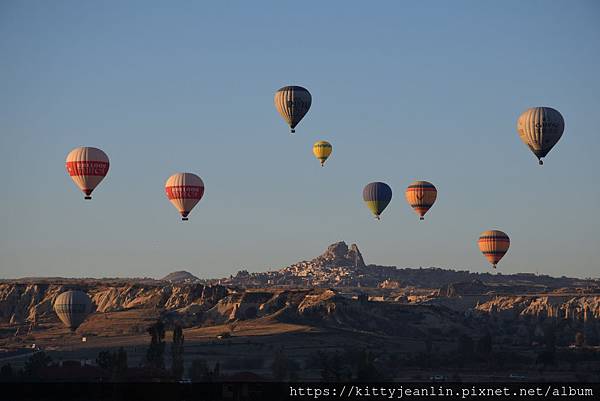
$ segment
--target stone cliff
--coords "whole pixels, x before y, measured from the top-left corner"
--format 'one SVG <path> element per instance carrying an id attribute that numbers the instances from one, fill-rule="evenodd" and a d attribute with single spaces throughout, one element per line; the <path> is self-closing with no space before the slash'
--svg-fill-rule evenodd
<path id="1" fill-rule="evenodd" d="M 476 306 L 475 311 L 482 313 L 500 316 L 532 316 L 544 318 L 550 318 L 565 319 L 587 321 L 593 319 L 600 319 L 600 296 L 518 296 L 514 297 L 506 296 L 497 296 L 490 300 Z"/>
<path id="2" fill-rule="evenodd" d="M 0 284 L 0 323 L 18 324 L 38 322 L 46 320 L 56 320 L 52 307 L 55 297 L 67 290 L 76 288 L 87 292 L 91 298 L 96 311 L 101 313 L 119 311 L 136 308 L 150 308 L 164 310 L 174 310 L 195 305 L 201 305 L 206 309 L 210 308 L 227 295 L 229 290 L 224 286 L 186 285 L 169 284 L 160 285 L 123 284 L 119 286 L 114 286 L 99 284 L 90 285 L 83 282 L 79 285 L 25 284 Z"/>

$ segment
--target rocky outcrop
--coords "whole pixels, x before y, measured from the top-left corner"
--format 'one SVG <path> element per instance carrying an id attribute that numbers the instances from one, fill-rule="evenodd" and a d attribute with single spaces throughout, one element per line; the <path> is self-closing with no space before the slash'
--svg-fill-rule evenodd
<path id="1" fill-rule="evenodd" d="M 261 319 L 286 323 L 299 324 L 324 329 L 376 333 L 384 335 L 422 339 L 428 332 L 444 338 L 452 338 L 469 331 L 469 327 L 478 327 L 483 330 L 500 321 L 496 327 L 503 330 L 511 328 L 509 340 L 514 342 L 519 333 L 527 331 L 527 337 L 518 337 L 527 344 L 536 341 L 535 327 L 543 328 L 542 321 L 549 318 L 568 320 L 570 324 L 561 326 L 561 338 L 571 339 L 577 330 L 586 331 L 586 338 L 594 338 L 599 327 L 597 320 L 600 316 L 600 296 L 555 295 L 533 296 L 483 296 L 463 295 L 469 292 L 480 292 L 482 283 L 474 282 L 449 287 L 449 293 L 437 297 L 406 293 L 388 298 L 355 291 L 342 292 L 334 288 L 290 289 L 277 288 L 245 289 L 197 284 L 186 285 L 121 283 L 108 285 L 82 281 L 78 284 L 0 284 L 0 325 L 19 325 L 35 323 L 59 323 L 52 309 L 54 298 L 67 289 L 78 288 L 87 292 L 92 299 L 96 312 L 87 330 L 98 330 L 109 336 L 111 319 L 120 316 L 139 316 L 132 323 L 136 333 L 144 332 L 145 316 L 162 317 L 168 322 L 188 327 L 228 324 L 233 332 L 238 322 Z M 333 253 L 332 261 L 346 252 Z M 106 316 L 106 326 L 102 326 Z"/>
<path id="2" fill-rule="evenodd" d="M 167 275 L 160 280 L 178 284 L 185 283 L 196 283 L 202 280 L 190 273 L 186 271 L 176 271 Z"/>
<path id="3" fill-rule="evenodd" d="M 0 284 L 0 323 L 22 324 L 27 323 L 41 322 L 45 320 L 52 321 L 57 319 L 53 311 L 53 303 L 56 296 L 67 290 L 76 288 L 88 293 L 97 312 L 112 312 L 138 308 L 150 308 L 168 311 L 198 305 L 206 311 L 227 295 L 229 290 L 222 286 L 207 286 L 199 284 L 191 285 L 153 285 L 125 284 L 118 286 L 96 285 L 89 285 L 83 281 L 79 285 L 25 284 Z"/>
<path id="4" fill-rule="evenodd" d="M 486 285 L 481 281 L 476 279 L 468 282 L 460 282 L 448 284 L 448 285 L 441 288 L 439 292 L 439 296 L 448 297 L 453 297 L 469 295 L 480 295 L 485 294 L 492 290 L 492 288 Z"/>
<path id="5" fill-rule="evenodd" d="M 523 296 L 515 297 L 499 296 L 490 300 L 475 307 L 476 311 L 498 316 L 526 316 L 587 321 L 591 319 L 600 319 L 600 296 Z"/>
<path id="6" fill-rule="evenodd" d="M 365 265 L 363 258 L 356 244 L 352 244 L 349 248 L 346 243 L 342 241 L 330 245 L 323 254 L 309 262 L 309 263 L 333 266 L 352 266 L 356 268 L 363 268 Z"/>
<path id="7" fill-rule="evenodd" d="M 356 244 L 348 245 L 344 242 L 338 242 L 328 246 L 324 253 L 313 259 L 302 261 L 280 269 L 266 272 L 249 272 L 241 269 L 236 275 L 212 281 L 224 285 L 259 288 L 273 285 L 306 288 L 378 287 L 391 289 L 401 287 L 438 288 L 443 296 L 454 297 L 466 295 L 483 295 L 491 292 L 495 294 L 514 295 L 541 293 L 552 293 L 558 291 L 575 292 L 579 294 L 600 294 L 600 280 L 562 277 L 554 277 L 525 273 L 507 275 L 484 273 L 476 273 L 465 270 L 455 270 L 432 267 L 424 268 L 398 268 L 394 266 L 366 265 L 363 257 Z"/>

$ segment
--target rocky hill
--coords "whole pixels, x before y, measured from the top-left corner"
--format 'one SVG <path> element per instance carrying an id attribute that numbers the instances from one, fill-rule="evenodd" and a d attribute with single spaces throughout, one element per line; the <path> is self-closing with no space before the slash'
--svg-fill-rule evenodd
<path id="1" fill-rule="evenodd" d="M 600 337 L 600 295 L 565 295 L 513 296 L 484 295 L 422 296 L 399 296 L 394 292 L 384 295 L 369 295 L 359 290 L 349 292 L 332 289 L 288 289 L 278 288 L 244 289 L 218 285 L 184 284 L 132 284 L 112 286 L 98 283 L 90 284 L 82 281 L 77 285 L 22 284 L 10 283 L 0 284 L 0 347 L 23 342 L 32 332 L 35 336 L 50 331 L 52 339 L 64 329 L 52 309 L 52 304 L 57 295 L 68 289 L 76 288 L 86 291 L 92 299 L 95 311 L 78 329 L 78 333 L 108 338 L 113 336 L 138 335 L 159 317 L 169 325 L 177 324 L 186 328 L 205 327 L 224 325 L 234 332 L 236 324 L 252 322 L 260 327 L 266 327 L 273 322 L 311 327 L 319 331 L 358 333 L 395 338 L 407 337 L 420 342 L 429 335 L 441 340 L 474 333 L 493 331 L 498 340 L 514 344 L 530 344 L 540 341 L 540 334 L 551 321 L 557 327 L 561 344 L 568 346 L 577 332 L 583 332 L 589 344 L 595 345 Z"/>
<path id="2" fill-rule="evenodd" d="M 105 336 L 110 336 L 110 327 L 119 314 L 128 316 L 137 333 L 143 332 L 148 319 L 162 318 L 167 321 L 189 327 L 212 326 L 252 320 L 259 322 L 273 321 L 327 328 L 373 332 L 382 335 L 409 335 L 420 339 L 427 330 L 454 335 L 474 327 L 485 330 L 495 327 L 511 341 L 518 328 L 532 322 L 534 328 L 543 320 L 561 322 L 563 340 L 566 345 L 574 332 L 585 330 L 587 338 L 600 338 L 600 290 L 597 281 L 563 277 L 558 278 L 528 274 L 502 275 L 481 274 L 432 268 L 424 269 L 400 269 L 390 266 L 366 265 L 357 246 L 339 242 L 329 246 L 321 256 L 274 271 L 265 273 L 241 272 L 227 279 L 212 280 L 212 284 L 203 283 L 188 272 L 175 272 L 160 280 L 146 279 L 29 279 L 0 281 L 0 339 L 37 327 L 62 327 L 51 307 L 54 300 L 62 291 L 76 288 L 89 293 L 94 306 L 93 323 L 84 323 L 79 330 L 103 331 Z M 530 335 L 528 341 L 534 341 L 534 335 Z"/>
<path id="3" fill-rule="evenodd" d="M 498 296 L 486 302 L 477 305 L 474 309 L 481 313 L 500 317 L 531 316 L 561 319 L 576 320 L 580 320 L 586 322 L 600 318 L 600 296 L 539 296 L 535 297 L 529 296 L 512 297 L 502 296 Z"/>
<path id="4" fill-rule="evenodd" d="M 223 286 L 185 285 L 172 284 L 164 285 L 155 285 L 131 283 L 114 285 L 108 284 L 89 283 L 83 280 L 76 283 L 72 283 L 68 285 L 43 283 L 39 284 L 31 283 L 18 284 L 12 283 L 6 283 L 0 284 L 0 323 L 18 324 L 39 323 L 46 321 L 55 322 L 57 320 L 52 308 L 54 300 L 59 294 L 70 289 L 77 289 L 87 292 L 91 298 L 96 312 L 100 313 L 120 311 L 131 309 L 140 308 L 163 310 L 175 310 L 181 308 L 188 308 L 198 304 L 203 309 L 208 309 L 228 294 L 229 290 Z"/>
<path id="5" fill-rule="evenodd" d="M 160 280 L 167 281 L 173 283 L 197 283 L 202 281 L 197 277 L 190 273 L 186 271 L 176 271 L 167 275 Z"/>
<path id="6" fill-rule="evenodd" d="M 244 270 L 231 277 L 213 281 L 221 284 L 248 287 L 280 286 L 314 288 L 370 287 L 375 288 L 396 288 L 403 287 L 436 288 L 448 296 L 459 295 L 465 291 L 472 293 L 484 294 L 489 292 L 514 294 L 523 293 L 537 293 L 560 290 L 566 288 L 576 288 L 580 291 L 591 293 L 600 293 L 600 280 L 559 277 L 522 273 L 509 275 L 485 273 L 481 274 L 468 271 L 458 271 L 433 267 L 427 268 L 399 268 L 392 266 L 366 265 L 357 245 L 353 243 L 350 247 L 343 241 L 328 246 L 324 253 L 311 260 L 302 261 L 275 271 L 251 273 Z"/>

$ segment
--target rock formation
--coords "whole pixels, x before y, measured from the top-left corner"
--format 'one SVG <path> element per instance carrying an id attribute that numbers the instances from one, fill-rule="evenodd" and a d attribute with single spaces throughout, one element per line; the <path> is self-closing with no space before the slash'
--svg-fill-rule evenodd
<path id="1" fill-rule="evenodd" d="M 199 278 L 190 273 L 186 271 L 176 271 L 167 275 L 160 280 L 167 281 L 173 283 L 196 283 L 201 281 Z"/>
<path id="2" fill-rule="evenodd" d="M 39 323 L 45 320 L 55 321 L 56 317 L 53 311 L 53 301 L 60 293 L 73 288 L 81 289 L 89 294 L 97 312 L 112 312 L 138 308 L 149 308 L 163 310 L 174 310 L 194 305 L 203 305 L 205 310 L 210 308 L 227 295 L 229 290 L 222 286 L 207 286 L 199 284 L 189 285 L 170 284 L 166 285 L 143 285 L 130 283 L 114 286 L 105 284 L 92 285 L 82 282 L 77 286 L 56 284 L 0 284 L 0 323 L 22 324 L 35 322 Z"/>
<path id="3" fill-rule="evenodd" d="M 600 319 L 600 296 L 497 296 L 490 300 L 477 306 L 475 310 L 488 314 L 518 316 L 528 316 L 548 318 L 565 319 L 586 321 L 592 319 Z"/>
<path id="4" fill-rule="evenodd" d="M 491 292 L 515 295 L 533 293 L 545 293 L 557 291 L 564 291 L 571 292 L 575 289 L 578 294 L 600 294 L 600 284 L 598 280 L 561 277 L 560 278 L 524 273 L 509 275 L 482 273 L 474 273 L 464 270 L 454 270 L 431 267 L 427 268 L 397 268 L 393 266 L 366 265 L 362 255 L 356 244 L 348 245 L 344 242 L 337 242 L 327 247 L 324 253 L 311 260 L 305 260 L 274 271 L 264 272 L 249 272 L 243 269 L 233 276 L 214 281 L 220 284 L 245 287 L 286 286 L 309 288 L 348 287 L 370 287 L 391 288 L 396 282 L 405 287 L 440 288 L 439 294 L 454 297 L 465 295 L 481 295 Z"/>

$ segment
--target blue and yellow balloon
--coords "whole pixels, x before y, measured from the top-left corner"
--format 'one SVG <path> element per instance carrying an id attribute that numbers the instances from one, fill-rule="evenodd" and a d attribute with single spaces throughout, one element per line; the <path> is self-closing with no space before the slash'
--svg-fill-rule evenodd
<path id="1" fill-rule="evenodd" d="M 363 199 L 368 207 L 374 215 L 376 219 L 380 220 L 380 215 L 391 201 L 392 197 L 392 190 L 388 185 L 382 182 L 373 182 L 366 185 L 363 190 Z"/>

